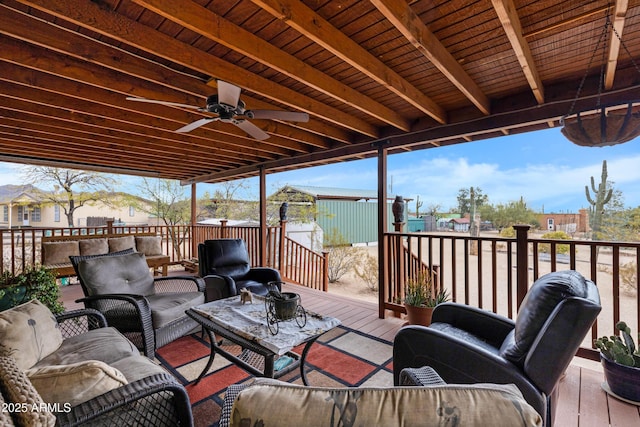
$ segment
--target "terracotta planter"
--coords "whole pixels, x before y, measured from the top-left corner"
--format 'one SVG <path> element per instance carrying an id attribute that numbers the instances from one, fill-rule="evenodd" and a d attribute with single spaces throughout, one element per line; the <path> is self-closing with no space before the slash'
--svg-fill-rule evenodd
<path id="1" fill-rule="evenodd" d="M 604 371 L 606 382 L 611 392 L 618 397 L 635 402 L 640 402 L 640 368 L 627 366 L 616 363 L 608 359 L 601 354 L 601 361 Z"/>
<path id="2" fill-rule="evenodd" d="M 405 304 L 405 306 L 407 313 L 407 319 L 409 324 L 413 325 L 417 325 L 430 326 L 434 307 L 421 307 Z"/>

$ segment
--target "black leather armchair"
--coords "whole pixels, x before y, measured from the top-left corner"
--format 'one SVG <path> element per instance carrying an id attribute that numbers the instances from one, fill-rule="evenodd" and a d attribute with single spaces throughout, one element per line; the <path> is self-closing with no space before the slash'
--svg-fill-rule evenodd
<path id="1" fill-rule="evenodd" d="M 487 311 L 457 303 L 447 303 L 439 305 L 434 309 L 431 327 L 408 326 L 401 329 L 395 337 L 393 350 L 394 384 L 399 385 L 399 372 L 406 367 L 430 366 L 448 383 L 513 383 L 517 385 L 526 399 L 543 417 L 546 427 L 553 424 L 555 389 L 557 384 L 595 320 L 601 309 L 599 294 L 596 285 L 575 271 L 552 272 L 540 278 L 533 284 L 522 303 L 515 321 Z"/>
<path id="2" fill-rule="evenodd" d="M 198 245 L 199 274 L 206 282 L 207 301 L 238 295 L 241 289 L 246 289 L 257 295 L 266 295 L 268 291 L 267 283 L 272 282 L 281 282 L 281 275 L 276 269 L 265 267 L 257 267 L 251 268 L 249 256 L 243 239 L 212 239 Z"/>

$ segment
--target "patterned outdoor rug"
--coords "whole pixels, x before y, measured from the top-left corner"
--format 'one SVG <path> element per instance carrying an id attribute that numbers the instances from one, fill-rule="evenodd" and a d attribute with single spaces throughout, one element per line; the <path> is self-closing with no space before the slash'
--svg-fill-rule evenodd
<path id="1" fill-rule="evenodd" d="M 355 386 L 393 386 L 392 362 L 392 343 L 364 334 L 341 325 L 320 337 L 313 345 L 307 357 L 305 366 L 307 379 L 310 385 L 338 387 Z M 193 334 L 175 341 L 157 351 L 157 359 L 185 385 L 190 397 L 196 427 L 217 426 L 225 390 L 228 385 L 247 381 L 254 377 L 217 354 L 209 373 L 196 385 L 190 384 L 195 380 L 207 363 L 210 352 L 209 342 L 198 334 Z M 302 385 L 299 368 L 280 378 L 280 380 Z M 237 346 L 228 346 L 224 348 L 239 353 L 241 349 Z M 294 350 L 300 355 L 303 346 Z"/>

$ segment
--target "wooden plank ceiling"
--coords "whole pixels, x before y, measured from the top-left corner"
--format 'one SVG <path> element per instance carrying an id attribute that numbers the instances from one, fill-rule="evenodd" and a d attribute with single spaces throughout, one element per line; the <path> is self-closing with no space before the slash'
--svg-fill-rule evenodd
<path id="1" fill-rule="evenodd" d="M 265 0 L 0 0 L 0 161 L 65 166 L 175 179 L 185 182 L 215 182 L 257 175 L 262 167 L 267 173 L 374 156 L 381 143 L 390 153 L 438 147 L 556 126 L 560 117 L 569 112 L 582 78 L 588 76 L 573 110 L 595 107 L 599 69 L 606 62 L 606 85 L 600 102 L 640 99 L 640 0 L 596 1 L 516 0 Z M 254 139 L 233 123 L 213 120 L 189 132 L 175 132 L 184 125 L 216 114 L 180 105 L 204 107 L 208 96 L 217 93 L 218 79 L 242 88 L 241 97 L 249 110 L 280 110 L 308 113 L 309 122 L 247 119 L 270 136 L 265 140 Z M 608 11 L 623 44 L 609 32 L 606 48 L 596 51 Z M 179 106 L 130 101 L 127 97 L 171 101 Z"/>

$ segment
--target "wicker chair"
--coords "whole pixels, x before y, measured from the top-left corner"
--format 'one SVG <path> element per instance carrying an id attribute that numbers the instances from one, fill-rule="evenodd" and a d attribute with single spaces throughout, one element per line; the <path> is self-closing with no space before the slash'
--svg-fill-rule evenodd
<path id="1" fill-rule="evenodd" d="M 68 426 L 89 425 L 93 426 L 108 425 L 183 426 L 193 426 L 193 420 L 189 397 L 184 387 L 171 375 L 167 373 L 156 373 L 125 385 L 73 407 L 69 411 L 56 413 L 56 426 Z M 98 311 L 90 309 L 84 309 L 66 312 L 56 316 L 63 337 L 67 338 L 81 334 L 93 329 L 107 326 L 105 317 Z"/>
<path id="2" fill-rule="evenodd" d="M 178 276 L 152 277 L 143 254 L 133 252 L 121 253 L 70 257 L 83 290 L 85 297 L 76 301 L 84 303 L 85 307 L 99 310 L 107 319 L 108 323 L 126 336 L 152 360 L 155 356 L 155 350 L 199 327 L 197 323 L 184 314 L 188 308 L 204 303 L 204 291 L 205 285 L 203 279 L 191 276 Z"/>

